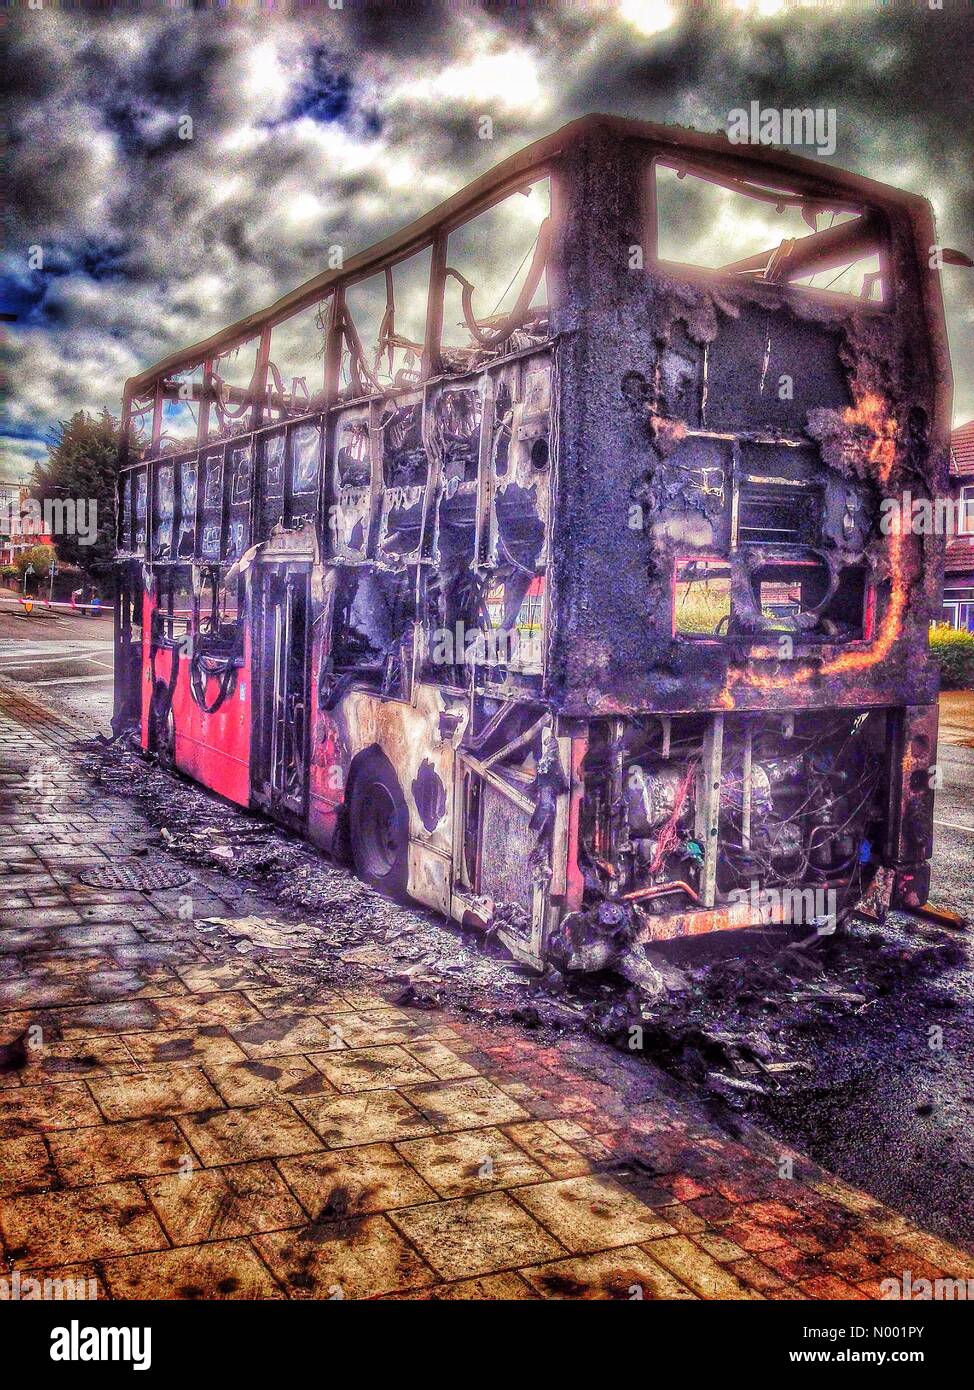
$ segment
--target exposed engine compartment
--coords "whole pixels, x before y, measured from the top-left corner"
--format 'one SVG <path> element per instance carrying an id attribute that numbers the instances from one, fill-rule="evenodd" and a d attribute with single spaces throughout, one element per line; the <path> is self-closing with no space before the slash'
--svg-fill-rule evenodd
<path id="1" fill-rule="evenodd" d="M 585 887 L 583 905 L 561 932 L 560 955 L 569 968 L 598 968 L 595 957 L 608 964 L 629 941 L 655 938 L 654 924 L 675 913 L 686 914 L 690 933 L 694 916 L 744 905 L 751 921 L 767 920 L 827 931 L 860 900 L 875 876 L 887 834 L 884 789 L 888 779 L 886 711 L 770 714 L 646 716 L 593 723 L 583 768 L 585 791 L 581 809 L 580 858 Z"/>

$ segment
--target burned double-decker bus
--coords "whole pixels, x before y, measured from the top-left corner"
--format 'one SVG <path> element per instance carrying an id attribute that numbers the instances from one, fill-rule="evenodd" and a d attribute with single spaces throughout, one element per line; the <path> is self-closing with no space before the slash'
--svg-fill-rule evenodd
<path id="1" fill-rule="evenodd" d="M 926 645 L 940 578 L 940 542 L 911 532 L 899 499 L 941 493 L 946 479 L 950 380 L 930 209 L 924 200 L 810 161 L 669 127 L 589 116 L 521 151 L 400 233 L 328 270 L 273 305 L 129 380 L 125 396 L 126 459 L 119 489 L 117 716 L 141 720 L 142 747 L 227 799 L 272 816 L 353 864 L 366 881 L 496 933 L 521 961 L 579 969 L 607 967 L 651 940 L 789 919 L 796 903 L 920 905 L 927 898 L 938 692 Z"/>

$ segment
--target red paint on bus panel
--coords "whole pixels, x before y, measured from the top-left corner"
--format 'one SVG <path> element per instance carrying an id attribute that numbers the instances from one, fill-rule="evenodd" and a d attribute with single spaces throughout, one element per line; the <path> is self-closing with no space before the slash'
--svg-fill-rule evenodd
<path id="1" fill-rule="evenodd" d="M 173 716 L 175 728 L 175 762 L 179 770 L 223 797 L 240 805 L 248 806 L 250 801 L 250 750 L 251 728 L 252 654 L 250 631 L 245 629 L 244 664 L 239 668 L 233 690 L 217 710 L 207 715 L 192 694 L 189 660 L 184 657 L 179 658 L 180 668 L 173 696 Z M 216 693 L 216 681 L 211 677 L 206 686 L 207 699 Z M 171 674 L 171 665 L 164 673 Z"/>
<path id="2" fill-rule="evenodd" d="M 172 700 L 172 713 L 175 730 L 175 761 L 177 769 L 229 800 L 248 807 L 250 800 L 251 687 L 252 648 L 249 627 L 245 632 L 243 666 L 239 668 L 233 692 L 217 711 L 207 715 L 196 702 L 191 691 L 189 660 L 168 648 L 157 648 L 153 661 L 151 637 L 153 615 L 158 605 L 152 593 L 143 593 L 142 655 L 141 746 L 147 752 L 151 747 L 150 724 L 153 693 L 158 682 L 167 685 L 171 677 L 173 660 L 178 660 L 180 667 Z M 215 694 L 214 681 L 207 682 L 207 696 Z"/>
<path id="3" fill-rule="evenodd" d="M 151 645 L 152 618 L 155 607 L 153 596 L 143 588 L 142 593 L 142 655 L 141 670 L 142 674 L 140 735 L 141 747 L 148 752 L 150 746 L 149 723 L 152 692 L 151 667 L 150 661 Z"/>

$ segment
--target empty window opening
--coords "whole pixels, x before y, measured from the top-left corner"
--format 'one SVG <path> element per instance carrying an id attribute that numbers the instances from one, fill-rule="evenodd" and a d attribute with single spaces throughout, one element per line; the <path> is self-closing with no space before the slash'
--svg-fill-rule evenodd
<path id="1" fill-rule="evenodd" d="M 350 286 L 346 289 L 341 385 L 352 396 L 394 387 L 407 387 L 418 383 L 425 340 L 431 257 L 431 249 L 427 249 Z"/>
<path id="2" fill-rule="evenodd" d="M 191 558 L 195 552 L 197 526 L 198 478 L 198 465 L 195 458 L 182 461 L 178 467 L 179 519 L 176 553 L 178 558 Z"/>
<path id="3" fill-rule="evenodd" d="M 779 627 L 784 631 L 790 630 L 794 620 L 803 610 L 803 585 L 795 579 L 786 580 L 782 579 L 772 580 L 764 579 L 757 581 L 758 600 L 762 615 L 767 619 L 771 628 Z"/>
<path id="4" fill-rule="evenodd" d="M 247 432 L 252 428 L 253 408 L 259 392 L 260 384 L 257 374 L 259 339 L 255 337 L 230 349 L 214 361 L 210 376 L 210 407 L 208 419 L 208 438 L 226 438 Z"/>
<path id="5" fill-rule="evenodd" d="M 144 552 L 147 540 L 147 516 L 148 476 L 146 471 L 142 470 L 136 475 L 135 486 L 134 514 L 135 520 L 134 548 L 138 552 Z"/>
<path id="6" fill-rule="evenodd" d="M 251 529 L 251 505 L 253 485 L 253 444 L 249 440 L 246 444 L 230 447 L 229 452 L 228 466 L 229 484 L 229 503 L 227 539 L 225 558 L 231 560 L 240 558 L 250 543 Z"/>
<path id="7" fill-rule="evenodd" d="M 724 562 L 708 560 L 684 560 L 677 563 L 674 597 L 674 632 L 691 636 L 726 636 L 731 618 L 731 568 Z"/>
<path id="8" fill-rule="evenodd" d="M 203 457 L 203 491 L 201 553 L 203 558 L 217 560 L 221 559 L 223 531 L 223 496 L 224 458 L 222 449 Z"/>
<path id="9" fill-rule="evenodd" d="M 123 472 L 120 477 L 119 492 L 119 510 L 118 537 L 119 549 L 125 551 L 130 550 L 132 543 L 133 499 L 133 474 L 129 472 Z"/>
<path id="10" fill-rule="evenodd" d="M 390 405 L 381 418 L 383 480 L 386 487 L 412 487 L 425 482 L 427 473 L 427 459 L 422 436 L 422 403 L 413 403 L 408 405 Z"/>
<path id="11" fill-rule="evenodd" d="M 321 450 L 321 432 L 319 426 L 310 424 L 292 428 L 291 440 L 290 480 L 294 518 L 307 518 L 313 513 L 318 490 Z"/>
<path id="12" fill-rule="evenodd" d="M 835 590 L 820 614 L 819 626 L 825 635 L 836 640 L 859 640 L 867 638 L 871 635 L 867 628 L 867 601 L 868 590 L 866 569 L 859 566 L 848 566 L 841 570 Z"/>
<path id="13" fill-rule="evenodd" d="M 159 453 L 170 453 L 195 447 L 198 439 L 199 410 L 203 384 L 202 365 L 195 369 L 174 375 L 165 381 L 165 398 L 163 402 Z"/>
<path id="14" fill-rule="evenodd" d="M 197 646 L 206 656 L 233 657 L 237 655 L 242 635 L 239 595 L 239 578 L 228 583 L 221 579 L 219 570 L 211 569 L 205 573 L 198 602 L 197 633 Z"/>
<path id="15" fill-rule="evenodd" d="M 486 596 L 486 610 L 490 625 L 485 635 L 485 649 L 482 659 L 487 665 L 504 667 L 528 675 L 541 673 L 543 666 L 543 630 L 545 583 L 545 575 L 531 577 L 518 574 L 504 582 L 498 582 L 489 589 Z"/>
<path id="16" fill-rule="evenodd" d="M 233 506 L 249 504 L 252 484 L 252 451 L 249 445 L 231 449 L 231 492 L 230 501 Z"/>
<path id="17" fill-rule="evenodd" d="M 656 161 L 653 168 L 657 222 L 657 257 L 663 264 L 698 267 L 765 282 L 788 283 L 872 301 L 883 301 L 881 237 L 877 220 L 858 209 L 830 206 L 801 194 L 747 179 L 693 172 L 688 168 Z"/>
<path id="18" fill-rule="evenodd" d="M 446 389 L 437 401 L 433 414 L 432 430 L 442 458 L 442 474 L 445 486 L 476 481 L 478 472 L 480 433 L 483 403 L 480 392 L 472 388 Z"/>
<path id="19" fill-rule="evenodd" d="M 545 525 L 540 511 L 541 501 L 538 483 L 526 488 L 512 481 L 497 491 L 494 500 L 495 545 L 498 562 L 531 577 L 538 567 L 545 542 Z"/>
<path id="20" fill-rule="evenodd" d="M 284 500 L 284 466 L 286 439 L 284 432 L 277 432 L 263 437 L 259 447 L 259 465 L 258 478 L 260 506 L 260 514 L 258 528 L 258 538 L 262 540 L 268 538 L 277 526 L 283 522 Z"/>
<path id="21" fill-rule="evenodd" d="M 167 559 L 171 557 L 172 551 L 175 510 L 175 468 L 171 462 L 157 467 L 155 474 L 155 515 L 153 519 L 153 555 L 155 559 Z"/>
<path id="22" fill-rule="evenodd" d="M 340 427 L 337 455 L 337 467 L 339 482 L 342 487 L 368 487 L 371 480 L 370 431 L 367 417 L 343 421 Z"/>
<path id="23" fill-rule="evenodd" d="M 735 604 L 730 629 L 732 635 L 737 632 L 788 633 L 814 640 L 850 640 L 863 637 L 865 573 L 861 567 L 846 567 L 833 578 L 825 561 L 811 558 L 800 563 L 771 564 L 758 568 L 751 577 L 753 604 L 743 601 Z"/>
<path id="24" fill-rule="evenodd" d="M 463 366 L 477 351 L 499 346 L 515 331 L 541 335 L 547 330 L 547 295 L 545 263 L 550 235 L 550 186 L 547 177 L 530 183 L 451 232 L 448 241 L 448 274 L 445 287 L 442 339 L 448 358 Z"/>
<path id="25" fill-rule="evenodd" d="M 693 638 L 739 638 L 758 641 L 776 634 L 791 634 L 796 641 L 841 642 L 865 637 L 867 576 L 863 566 L 846 565 L 833 574 L 826 561 L 811 553 L 807 558 L 759 563 L 749 570 L 738 560 L 733 565 L 719 560 L 679 560 L 676 566 L 674 592 L 674 633 Z"/>
<path id="26" fill-rule="evenodd" d="M 195 604 L 193 592 L 187 578 L 177 570 L 169 569 L 159 571 L 159 588 L 158 603 L 154 613 L 154 641 L 170 645 L 174 644 L 191 631 Z"/>
<path id="27" fill-rule="evenodd" d="M 336 674 L 353 673 L 360 678 L 368 678 L 386 693 L 397 694 L 403 689 L 410 663 L 415 602 L 414 594 L 415 576 L 405 571 L 391 573 L 374 570 L 370 567 L 352 567 L 341 570 L 335 608 L 332 668 Z"/>
<path id="28" fill-rule="evenodd" d="M 327 297 L 275 325 L 272 330 L 266 388 L 267 419 L 271 421 L 312 411 L 323 404 L 325 381 L 325 353 L 331 314 L 331 296 Z"/>
<path id="29" fill-rule="evenodd" d="M 151 399 L 145 402 L 135 401 L 131 404 L 126 433 L 126 441 L 133 462 L 148 456 L 150 451 L 153 410 L 153 403 Z"/>

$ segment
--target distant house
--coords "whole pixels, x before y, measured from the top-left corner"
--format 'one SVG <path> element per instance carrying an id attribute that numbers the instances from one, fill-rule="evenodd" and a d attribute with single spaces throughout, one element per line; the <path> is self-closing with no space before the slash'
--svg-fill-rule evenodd
<path id="1" fill-rule="evenodd" d="M 25 540 L 19 528 L 22 505 L 28 494 L 28 487 L 20 482 L 9 482 L 0 480 L 0 566 L 13 565 L 17 552 L 34 543 L 30 538 Z"/>
<path id="2" fill-rule="evenodd" d="M 974 631 L 974 419 L 954 430 L 951 437 L 950 494 L 956 505 L 957 530 L 947 538 L 942 620 L 955 627 Z"/>

